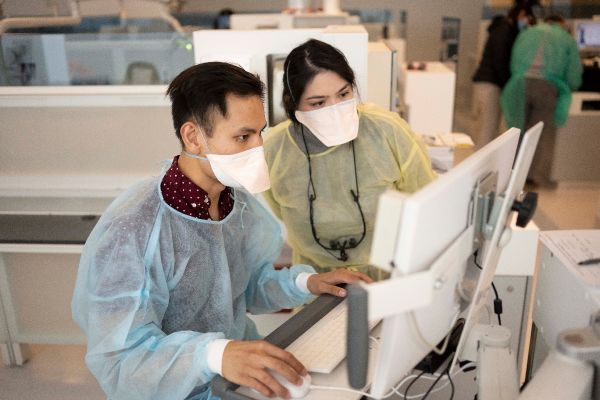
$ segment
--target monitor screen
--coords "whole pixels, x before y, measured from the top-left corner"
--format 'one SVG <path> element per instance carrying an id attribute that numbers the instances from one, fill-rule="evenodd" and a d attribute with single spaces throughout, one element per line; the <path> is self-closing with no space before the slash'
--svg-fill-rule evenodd
<path id="1" fill-rule="evenodd" d="M 587 20 L 585 21 L 576 21 L 574 28 L 574 33 L 575 39 L 580 50 L 591 49 L 595 48 L 600 50 L 600 21 Z"/>

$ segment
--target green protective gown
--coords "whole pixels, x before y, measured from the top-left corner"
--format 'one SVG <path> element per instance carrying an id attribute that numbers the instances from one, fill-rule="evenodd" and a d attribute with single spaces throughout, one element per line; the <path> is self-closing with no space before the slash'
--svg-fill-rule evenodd
<path id="1" fill-rule="evenodd" d="M 543 78 L 553 84 L 558 89 L 558 98 L 554 118 L 556 124 L 560 126 L 566 122 L 571 100 L 571 91 L 576 89 L 581 85 L 582 67 L 576 43 L 572 37 L 560 25 L 542 23 L 521 32 L 518 36 L 513 47 L 511 58 L 511 77 L 504 89 L 501 96 L 501 106 L 507 126 L 524 129 L 526 115 L 525 102 L 525 82 L 527 74 L 539 48 L 543 43 L 542 72 Z"/>
<path id="2" fill-rule="evenodd" d="M 337 259 L 317 244 L 311 231 L 307 190 L 309 179 L 307 157 L 290 134 L 291 122 L 286 121 L 270 129 L 264 142 L 265 152 L 270 172 L 271 188 L 264 196 L 275 214 L 286 226 L 288 233 L 288 243 L 292 247 L 294 264 L 301 261 L 315 267 L 318 271 L 329 270 L 339 267 L 349 267 L 374 275 L 368 266 L 375 218 L 379 195 L 387 189 L 394 189 L 410 193 L 417 191 L 435 178 L 427 152 L 421 141 L 411 130 L 407 123 L 396 114 L 371 105 L 359 105 L 359 135 L 354 141 L 360 202 L 367 225 L 365 238 L 356 248 L 347 250 L 348 260 L 344 262 Z M 320 153 L 311 155 L 312 174 L 317 198 L 314 204 L 314 225 L 322 242 L 328 244 L 330 240 L 348 237 L 359 238 L 363 231 L 362 219 L 349 190 L 356 190 L 352 149 L 350 143 L 331 147 Z"/>

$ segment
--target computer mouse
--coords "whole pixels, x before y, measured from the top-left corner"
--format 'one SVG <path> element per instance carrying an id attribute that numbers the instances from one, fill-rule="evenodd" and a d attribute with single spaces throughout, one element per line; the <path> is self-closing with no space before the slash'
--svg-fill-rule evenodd
<path id="1" fill-rule="evenodd" d="M 278 373 L 272 370 L 269 370 L 269 373 L 283 386 L 289 391 L 291 398 L 296 399 L 302 398 L 306 396 L 310 390 L 311 380 L 311 376 L 308 374 L 302 377 L 303 381 L 300 385 L 295 385 L 290 382 L 284 377 Z"/>

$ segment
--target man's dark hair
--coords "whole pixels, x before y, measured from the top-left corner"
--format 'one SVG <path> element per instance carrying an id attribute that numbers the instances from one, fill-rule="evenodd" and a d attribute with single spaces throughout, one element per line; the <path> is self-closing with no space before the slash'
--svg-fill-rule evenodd
<path id="1" fill-rule="evenodd" d="M 183 145 L 180 129 L 183 124 L 191 120 L 198 123 L 200 127 L 209 137 L 213 134 L 215 112 L 219 112 L 221 116 L 227 117 L 227 106 L 226 99 L 227 95 L 232 94 L 239 96 L 257 96 L 264 101 L 264 85 L 256 74 L 254 75 L 235 65 L 221 62 L 208 62 L 195 65 L 185 70 L 173 79 L 166 92 L 170 97 L 172 104 L 171 108 L 174 127 L 177 136 Z"/>
<path id="2" fill-rule="evenodd" d="M 306 87 L 318 73 L 325 71 L 331 71 L 336 73 L 354 87 L 356 86 L 354 73 L 343 53 L 331 45 L 315 39 L 311 39 L 292 50 L 287 57 L 284 64 L 283 89 L 282 102 L 287 115 L 294 123 L 298 123 L 294 113 L 297 110 L 300 99 Z"/>

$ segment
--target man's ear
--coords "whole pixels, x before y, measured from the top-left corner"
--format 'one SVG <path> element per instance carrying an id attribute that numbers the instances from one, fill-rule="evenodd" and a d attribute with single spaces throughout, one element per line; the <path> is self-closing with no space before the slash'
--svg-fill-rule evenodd
<path id="1" fill-rule="evenodd" d="M 184 146 L 184 150 L 194 154 L 204 153 L 205 144 L 200 137 L 201 133 L 197 130 L 200 129 L 193 123 L 187 120 L 180 128 L 180 133 Z"/>

